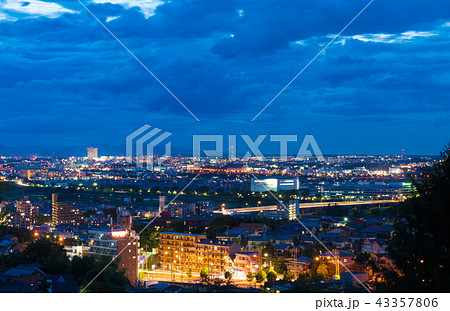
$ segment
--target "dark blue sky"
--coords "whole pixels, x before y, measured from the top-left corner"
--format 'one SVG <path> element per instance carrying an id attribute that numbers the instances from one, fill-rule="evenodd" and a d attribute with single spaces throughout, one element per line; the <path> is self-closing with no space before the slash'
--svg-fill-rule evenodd
<path id="1" fill-rule="evenodd" d="M 191 134 L 248 134 L 255 138 L 258 134 L 313 134 L 324 153 L 353 153 L 400 154 L 403 147 L 407 154 L 437 154 L 450 137 L 450 2 L 446 0 L 425 1 L 409 0 L 376 0 L 302 75 L 253 122 L 254 117 L 369 1 L 309 0 L 302 1 L 273 0 L 220 1 L 206 0 L 82 0 L 84 4 L 199 118 L 199 123 L 173 99 L 77 1 L 3 0 L 0 4 L 0 145 L 58 146 L 123 145 L 127 135 L 146 123 L 174 133 L 172 146 L 188 150 L 191 146 Z"/>

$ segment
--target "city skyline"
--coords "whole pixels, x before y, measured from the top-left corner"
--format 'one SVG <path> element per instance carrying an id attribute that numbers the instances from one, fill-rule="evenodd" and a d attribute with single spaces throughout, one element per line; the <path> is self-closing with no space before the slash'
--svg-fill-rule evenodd
<path id="1" fill-rule="evenodd" d="M 166 2 L 160 1 L 80 1 L 176 95 L 200 121 L 192 117 L 77 1 L 7 1 L 1 3 L 0 30 L 2 64 L 0 73 L 2 104 L 2 121 L 0 125 L 0 154 L 7 156 L 28 149 L 29 154 L 49 155 L 60 150 L 62 155 L 73 153 L 73 145 L 80 149 L 79 156 L 90 146 L 99 147 L 99 154 L 125 155 L 124 142 L 126 135 L 147 122 L 173 134 L 174 153 L 189 152 L 193 134 L 247 134 L 255 138 L 260 134 L 279 134 L 314 135 L 324 154 L 401 154 L 403 148 L 408 155 L 437 155 L 449 140 L 448 88 L 450 19 L 446 14 L 450 5 L 444 0 L 425 8 L 419 1 L 390 3 L 375 1 L 253 122 L 256 115 L 368 2 L 358 1 L 343 4 L 327 1 L 315 4 L 302 1 L 297 3 L 268 1 L 251 3 L 239 1 L 216 3 L 197 1 Z M 269 148 L 266 152 L 277 153 Z"/>
<path id="2" fill-rule="evenodd" d="M 358 308 L 418 308 L 449 309 L 450 273 L 450 106 L 450 1 L 438 0 L 428 3 L 417 0 L 297 0 L 0 0 L 0 294 L 5 298 L 1 306 L 24 305 L 8 293 L 20 293 L 27 307 L 46 309 L 67 307 L 67 298 L 52 293 L 107 293 L 94 302 L 85 294 L 68 308 L 90 308 L 99 301 L 104 308 L 118 308 L 117 292 L 128 298 L 123 309 L 140 308 L 148 303 L 132 293 L 147 293 L 167 308 L 210 309 L 219 300 L 198 300 L 200 293 L 242 293 L 218 306 L 228 310 L 234 306 L 270 309 L 291 309 L 293 300 L 269 293 L 290 293 L 303 309 Z M 192 293 L 183 299 L 163 299 L 161 293 Z M 27 293 L 48 293 L 41 295 L 26 300 Z"/>

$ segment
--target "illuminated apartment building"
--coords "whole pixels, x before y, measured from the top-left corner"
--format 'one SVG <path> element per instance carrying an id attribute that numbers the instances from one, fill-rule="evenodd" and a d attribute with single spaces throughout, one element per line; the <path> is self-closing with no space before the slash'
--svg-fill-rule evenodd
<path id="1" fill-rule="evenodd" d="M 213 213 L 213 202 L 211 201 L 199 201 L 195 203 L 194 208 L 194 212 L 196 215 L 203 216 L 211 216 Z"/>
<path id="2" fill-rule="evenodd" d="M 30 218 L 35 217 L 33 216 L 38 216 L 39 212 L 39 207 L 32 204 L 25 195 L 24 200 L 20 201 L 17 201 L 15 205 L 16 205 L 16 210 L 18 213 L 22 213 L 26 216 Z"/>
<path id="3" fill-rule="evenodd" d="M 245 274 L 251 272 L 255 274 L 260 271 L 260 264 L 261 266 L 260 258 L 260 254 L 257 252 L 253 252 L 241 253 L 239 252 L 235 254 L 235 261 L 234 259 L 235 266 L 234 266 L 237 270 L 241 271 Z"/>
<path id="4" fill-rule="evenodd" d="M 89 255 L 110 256 L 118 256 L 118 269 L 119 271 L 123 270 L 128 279 L 133 286 L 137 284 L 138 278 L 138 263 L 139 237 L 134 230 L 131 230 L 131 217 L 128 213 L 124 212 L 118 216 L 118 223 L 109 228 L 97 229 L 90 230 L 88 233 L 90 239 L 89 246 Z"/>
<path id="5" fill-rule="evenodd" d="M 28 197 L 24 197 L 24 200 L 15 202 L 16 209 L 16 213 L 12 213 L 7 219 L 8 226 L 18 228 L 18 227 L 30 229 L 31 225 L 35 223 L 35 219 L 39 213 L 39 207 L 32 204 L 28 201 Z"/>
<path id="6" fill-rule="evenodd" d="M 261 215 L 268 218 L 275 219 L 282 219 L 295 220 L 299 214 L 300 213 L 299 206 L 299 201 L 297 200 L 289 200 L 288 204 L 277 204 L 277 209 L 275 210 L 266 210 L 261 212 Z"/>
<path id="7" fill-rule="evenodd" d="M 204 267 L 209 267 L 210 275 L 213 276 L 223 276 L 223 272 L 233 269 L 233 262 L 232 258 L 237 252 L 241 251 L 240 245 L 235 242 L 231 241 L 224 241 L 212 239 L 201 239 L 197 244 L 198 264 L 200 269 Z"/>
<path id="8" fill-rule="evenodd" d="M 76 225 L 80 224 L 81 220 L 83 219 L 81 211 L 73 206 L 71 203 L 58 201 L 58 194 L 52 194 L 52 220 L 55 225 L 64 224 L 71 224 Z"/>
<path id="9" fill-rule="evenodd" d="M 161 267 L 166 270 L 170 270 L 176 272 L 187 272 L 190 268 L 194 272 L 199 272 L 197 249 L 197 244 L 202 239 L 206 238 L 206 236 L 201 234 L 194 234 L 170 232 L 160 232 L 159 237 L 159 254 Z"/>
<path id="10" fill-rule="evenodd" d="M 31 223 L 31 218 L 23 213 L 12 213 L 14 214 L 10 214 L 7 218 L 7 224 L 9 227 L 20 228 L 25 228 L 29 230 L 31 227 L 32 221 Z"/>
<path id="11" fill-rule="evenodd" d="M 176 273 L 188 272 L 190 268 L 195 273 L 199 273 L 202 268 L 209 267 L 211 276 L 222 276 L 224 271 L 232 269 L 233 265 L 232 258 L 236 252 L 240 252 L 241 248 L 236 242 L 207 239 L 205 235 L 170 232 L 161 232 L 159 236 L 159 252 L 161 268 L 165 270 L 170 270 Z"/>

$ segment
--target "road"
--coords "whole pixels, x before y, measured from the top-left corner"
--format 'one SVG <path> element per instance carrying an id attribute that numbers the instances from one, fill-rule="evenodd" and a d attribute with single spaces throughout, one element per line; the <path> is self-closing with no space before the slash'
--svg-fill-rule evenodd
<path id="1" fill-rule="evenodd" d="M 318 208 L 330 206 L 349 206 L 370 205 L 396 203 L 400 200 L 373 200 L 371 201 L 348 201 L 326 202 L 304 203 L 300 203 L 299 206 L 300 209 L 314 208 Z M 273 210 L 277 210 L 277 205 L 271 205 L 267 206 L 263 206 L 240 208 L 227 209 L 216 211 L 214 213 L 227 213 L 225 214 L 234 213 L 241 213 L 256 212 Z"/>
<path id="2" fill-rule="evenodd" d="M 200 275 L 195 273 L 194 272 L 190 278 L 184 273 L 176 272 L 172 272 L 169 270 L 164 270 L 158 269 L 156 270 L 139 270 L 142 274 L 141 281 L 147 281 L 170 282 L 196 283 L 200 282 Z M 233 285 L 240 287 L 247 288 L 256 286 L 254 281 L 250 283 L 246 280 L 239 280 L 233 279 L 232 281 Z M 225 280 L 222 275 L 219 279 Z"/>

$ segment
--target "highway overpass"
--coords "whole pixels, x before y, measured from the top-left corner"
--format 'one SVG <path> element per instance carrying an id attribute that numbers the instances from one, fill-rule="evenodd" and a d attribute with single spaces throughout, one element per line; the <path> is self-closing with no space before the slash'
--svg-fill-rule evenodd
<path id="1" fill-rule="evenodd" d="M 324 207 L 333 206 L 343 206 L 354 207 L 359 206 L 378 205 L 382 205 L 401 202 L 398 200 L 373 200 L 369 201 L 345 201 L 329 202 L 299 203 L 299 209 L 319 209 Z M 214 211 L 215 213 L 232 214 L 246 213 L 276 210 L 278 205 L 269 205 L 267 206 L 263 206 L 240 208 L 225 209 Z"/>

